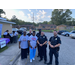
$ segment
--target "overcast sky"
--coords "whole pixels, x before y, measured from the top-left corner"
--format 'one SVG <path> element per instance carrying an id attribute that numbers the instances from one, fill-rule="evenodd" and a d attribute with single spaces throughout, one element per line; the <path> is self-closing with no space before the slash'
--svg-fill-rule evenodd
<path id="1" fill-rule="evenodd" d="M 37 22 L 50 21 L 51 20 L 51 16 L 53 9 L 3 9 L 6 13 L 6 15 L 2 14 L 2 17 L 6 17 L 5 16 L 9 19 L 11 19 L 13 15 L 14 15 L 19 19 L 29 22 L 33 22 L 33 12 L 34 14 L 34 22 L 39 23 Z M 71 15 L 74 19 L 75 17 L 74 12 L 75 14 L 75 9 L 69 9 L 72 11 L 72 15 Z"/>

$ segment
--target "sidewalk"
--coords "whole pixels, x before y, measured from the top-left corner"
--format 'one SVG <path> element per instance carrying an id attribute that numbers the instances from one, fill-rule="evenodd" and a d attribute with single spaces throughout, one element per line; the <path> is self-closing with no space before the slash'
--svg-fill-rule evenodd
<path id="1" fill-rule="evenodd" d="M 12 63 L 16 58 L 19 53 L 20 53 L 20 49 L 18 47 L 18 43 L 14 43 L 14 44 L 7 45 L 9 46 L 9 48 L 1 53 L 0 54 L 0 65 L 12 65 Z"/>

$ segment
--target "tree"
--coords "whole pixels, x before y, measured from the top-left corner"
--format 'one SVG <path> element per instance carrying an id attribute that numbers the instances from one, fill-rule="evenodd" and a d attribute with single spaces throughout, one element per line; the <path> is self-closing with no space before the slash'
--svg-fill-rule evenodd
<path id="1" fill-rule="evenodd" d="M 52 21 L 50 21 L 46 24 L 52 24 Z"/>
<path id="2" fill-rule="evenodd" d="M 1 14 L 5 14 L 6 13 L 2 10 L 4 9 L 0 9 L 0 16 L 1 18 Z"/>
<path id="3" fill-rule="evenodd" d="M 44 21 L 43 24 L 48 24 L 48 22 L 46 21 Z"/>
<path id="4" fill-rule="evenodd" d="M 65 9 L 55 9 L 52 13 L 52 18 L 51 19 L 52 23 L 57 25 L 64 24 L 68 21 L 71 20 L 71 16 L 69 16 L 73 13 L 68 9 L 64 10 Z"/>

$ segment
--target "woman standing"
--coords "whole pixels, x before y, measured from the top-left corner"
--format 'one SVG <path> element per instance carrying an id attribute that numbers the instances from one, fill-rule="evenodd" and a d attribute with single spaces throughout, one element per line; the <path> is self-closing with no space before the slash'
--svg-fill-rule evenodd
<path id="1" fill-rule="evenodd" d="M 29 37 L 29 41 L 30 53 L 30 62 L 32 62 L 32 59 L 35 60 L 36 49 L 37 45 L 37 36 L 35 35 L 35 31 L 33 31 L 33 34 Z"/>
<path id="2" fill-rule="evenodd" d="M 22 36 L 20 36 L 19 41 L 19 48 L 21 48 L 21 62 L 22 60 L 21 64 L 25 63 L 24 59 L 27 59 L 27 55 L 28 47 L 28 36 L 26 35 L 26 31 L 24 31 Z"/>

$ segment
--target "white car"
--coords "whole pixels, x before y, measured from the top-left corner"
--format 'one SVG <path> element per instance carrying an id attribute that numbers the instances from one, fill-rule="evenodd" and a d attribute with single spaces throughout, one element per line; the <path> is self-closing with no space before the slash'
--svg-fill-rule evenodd
<path id="1" fill-rule="evenodd" d="M 26 28 L 22 28 L 18 29 L 24 31 L 25 30 L 26 32 Z"/>
<path id="2" fill-rule="evenodd" d="M 16 28 L 12 28 L 12 31 L 18 31 L 18 29 Z"/>
<path id="3" fill-rule="evenodd" d="M 75 38 L 75 33 L 73 33 L 71 34 L 70 35 L 71 38 Z"/>

